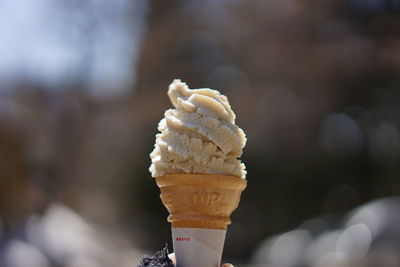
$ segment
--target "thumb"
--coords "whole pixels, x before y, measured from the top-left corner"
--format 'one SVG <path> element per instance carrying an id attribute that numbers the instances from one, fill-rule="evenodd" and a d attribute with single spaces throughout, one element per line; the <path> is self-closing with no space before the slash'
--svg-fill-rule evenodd
<path id="1" fill-rule="evenodd" d="M 176 260 L 175 253 L 172 253 L 167 256 L 171 259 L 172 263 L 173 261 L 174 266 L 176 266 Z M 227 265 L 226 267 L 228 267 Z"/>

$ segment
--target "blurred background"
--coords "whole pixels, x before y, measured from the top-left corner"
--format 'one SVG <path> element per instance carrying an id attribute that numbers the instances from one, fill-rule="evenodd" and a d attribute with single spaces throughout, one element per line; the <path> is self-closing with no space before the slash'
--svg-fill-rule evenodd
<path id="1" fill-rule="evenodd" d="M 237 116 L 237 123 L 247 133 L 248 141 L 242 158 L 248 169 L 248 186 L 229 226 L 223 259 L 239 266 L 289 267 L 372 266 L 400 266 L 400 126 L 400 0 L 185 0 L 156 1 L 152 0 L 19 0 L 1 0 L 0 5 L 0 267 L 57 267 L 136 266 L 144 253 L 152 254 L 168 243 L 171 249 L 170 226 L 166 221 L 167 213 L 158 196 L 159 191 L 148 170 L 158 122 L 166 109 L 172 107 L 165 92 L 173 79 L 180 78 L 192 88 L 212 87 L 227 95 Z"/>

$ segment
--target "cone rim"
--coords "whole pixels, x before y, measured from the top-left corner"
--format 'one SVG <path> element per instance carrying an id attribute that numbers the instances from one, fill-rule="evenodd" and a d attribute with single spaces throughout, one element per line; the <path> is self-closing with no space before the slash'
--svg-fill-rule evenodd
<path id="1" fill-rule="evenodd" d="M 168 186 L 173 184 L 176 185 L 183 185 L 203 187 L 217 187 L 227 189 L 232 189 L 241 191 L 245 189 L 247 185 L 247 180 L 238 176 L 215 174 L 191 173 L 169 173 L 156 177 L 156 182 L 159 187 Z"/>

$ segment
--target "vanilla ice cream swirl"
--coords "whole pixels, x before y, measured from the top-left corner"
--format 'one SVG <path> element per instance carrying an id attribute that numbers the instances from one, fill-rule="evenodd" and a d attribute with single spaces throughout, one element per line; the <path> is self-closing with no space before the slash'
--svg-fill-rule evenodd
<path id="1" fill-rule="evenodd" d="M 246 142 L 245 133 L 235 123 L 235 116 L 226 97 L 215 90 L 207 89 L 189 89 L 187 85 L 179 80 L 174 80 L 169 87 L 168 95 L 175 109 L 168 109 L 159 124 L 158 129 L 160 133 L 156 135 L 156 141 L 154 150 L 150 155 L 152 162 L 150 169 L 153 177 L 169 173 L 203 173 L 229 175 L 245 178 L 246 173 L 244 164 L 238 159 L 241 155 Z"/>

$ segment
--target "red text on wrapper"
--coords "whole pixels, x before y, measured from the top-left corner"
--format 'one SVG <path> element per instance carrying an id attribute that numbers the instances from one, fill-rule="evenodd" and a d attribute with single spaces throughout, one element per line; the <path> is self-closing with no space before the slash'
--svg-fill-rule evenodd
<path id="1" fill-rule="evenodd" d="M 176 241 L 190 242 L 190 238 L 188 237 L 176 237 Z"/>

